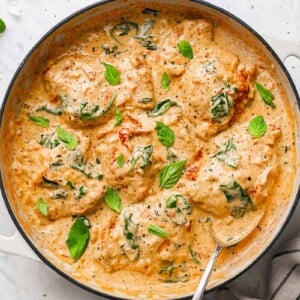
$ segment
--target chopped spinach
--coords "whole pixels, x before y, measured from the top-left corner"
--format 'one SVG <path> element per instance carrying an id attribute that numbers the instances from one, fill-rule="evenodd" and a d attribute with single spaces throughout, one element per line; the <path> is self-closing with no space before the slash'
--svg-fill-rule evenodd
<path id="1" fill-rule="evenodd" d="M 137 259 L 139 255 L 139 246 L 137 242 L 137 233 L 138 225 L 133 222 L 132 219 L 132 213 L 128 216 L 125 215 L 124 220 L 124 224 L 123 233 L 126 239 L 127 243 L 121 247 L 124 253 L 129 259 L 129 260 L 133 261 Z"/>
<path id="2" fill-rule="evenodd" d="M 48 134 L 41 134 L 41 135 L 40 139 L 39 144 L 45 147 L 50 149 L 54 149 L 56 147 L 60 144 L 60 142 L 56 134 L 57 133 L 50 133 Z"/>
<path id="3" fill-rule="evenodd" d="M 55 200 L 58 199 L 63 199 L 67 197 L 68 196 L 68 192 L 64 189 L 62 189 L 54 191 L 50 197 L 51 198 Z"/>
<path id="4" fill-rule="evenodd" d="M 232 105 L 231 100 L 230 102 L 228 95 L 224 92 L 222 92 L 217 95 L 212 97 L 211 100 L 211 113 L 212 119 L 216 119 L 224 117 L 228 115 L 229 115 Z"/>
<path id="5" fill-rule="evenodd" d="M 235 154 L 236 146 L 233 141 L 234 140 L 230 139 L 226 141 L 220 151 L 219 151 L 211 157 L 214 158 L 214 157 L 228 165 L 234 168 L 238 167 L 237 166 L 237 161 L 238 159 L 236 155 Z"/>
<path id="6" fill-rule="evenodd" d="M 140 168 L 144 168 L 150 165 L 151 163 L 151 158 L 153 151 L 153 147 L 152 145 L 149 145 L 145 146 L 141 146 L 136 148 L 133 153 L 131 161 L 131 170 L 135 168 L 136 167 Z"/>
<path id="7" fill-rule="evenodd" d="M 156 104 L 152 111 L 148 112 L 148 116 L 153 117 L 155 117 L 163 114 L 169 110 L 172 106 L 177 105 L 177 103 L 169 99 L 165 99 Z"/>
<path id="8" fill-rule="evenodd" d="M 43 180 L 41 184 L 40 185 L 44 187 L 51 188 L 58 188 L 60 186 L 58 182 L 54 181 L 49 179 L 44 176 L 42 176 L 42 180 Z"/>
<path id="9" fill-rule="evenodd" d="M 175 194 L 177 195 L 173 195 L 166 199 L 166 203 L 165 212 L 168 217 L 176 224 L 181 225 L 186 224 L 188 221 L 187 215 L 191 215 L 192 211 L 192 207 L 190 203 L 187 198 L 180 194 Z"/>
<path id="10" fill-rule="evenodd" d="M 243 217 L 246 211 L 249 210 L 255 210 L 256 208 L 250 197 L 237 181 L 234 180 L 233 182 L 226 184 L 224 184 L 220 185 L 220 190 L 224 193 L 228 203 L 237 203 L 233 207 L 231 214 L 233 217 L 238 218 Z"/>
<path id="11" fill-rule="evenodd" d="M 114 26 L 110 31 L 110 35 L 115 41 L 121 45 L 123 45 L 119 38 L 120 37 L 127 35 L 132 30 L 136 33 L 133 35 L 137 35 L 138 31 L 138 27 L 137 23 L 128 21 L 124 21 Z"/>
<path id="12" fill-rule="evenodd" d="M 152 15 L 156 17 L 159 13 L 161 11 L 154 9 L 148 8 L 144 8 L 142 11 L 143 14 L 147 14 Z"/>
<path id="13" fill-rule="evenodd" d="M 51 114 L 56 115 L 62 115 L 63 111 L 62 106 L 60 105 L 54 108 L 53 108 L 47 104 L 46 104 L 44 105 L 43 105 L 36 110 L 36 112 L 43 111 L 44 111 Z"/>
<path id="14" fill-rule="evenodd" d="M 88 188 L 82 185 L 81 185 L 78 190 L 78 192 L 77 190 L 74 194 L 74 196 L 76 200 L 80 200 L 83 196 L 87 194 Z"/>
<path id="15" fill-rule="evenodd" d="M 199 265 L 200 263 L 199 259 L 197 258 L 198 254 L 197 252 L 193 251 L 192 247 L 189 245 L 188 248 L 188 250 L 191 256 L 193 261 L 194 261 L 195 264 Z"/>

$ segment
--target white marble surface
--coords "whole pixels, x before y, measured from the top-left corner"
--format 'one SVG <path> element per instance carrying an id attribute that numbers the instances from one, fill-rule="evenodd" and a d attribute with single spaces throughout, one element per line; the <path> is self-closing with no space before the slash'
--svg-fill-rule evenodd
<path id="1" fill-rule="evenodd" d="M 97 2 L 94 0 L 0 0 L 0 17 L 5 20 L 7 27 L 6 32 L 0 36 L 0 104 L 10 79 L 24 56 L 40 37 L 57 22 L 73 12 L 89 4 Z M 0 300 L 32 300 L 47 299 L 51 300 L 82 299 L 89 300 L 102 298 L 93 295 L 73 285 L 62 278 L 43 264 L 13 255 L 4 254 L 0 252 Z M 247 22 L 261 34 L 273 36 L 284 41 L 288 40 L 300 42 L 300 0 L 245 0 L 241 1 L 233 0 L 208 0 L 212 3 L 222 7 L 232 12 Z M 263 270 L 268 269 L 268 260 L 278 244 L 298 233 L 300 226 L 300 204 L 289 224 L 279 240 L 263 259 L 232 284 L 247 288 L 247 282 L 253 282 L 249 296 L 258 296 L 263 294 L 263 284 L 259 275 L 263 274 Z M 11 235 L 15 230 L 1 198 L 0 196 L 0 234 Z M 300 60 L 294 57 L 286 59 L 286 64 L 294 79 L 299 90 L 300 88 Z M 214 299 L 212 294 L 209 298 Z"/>

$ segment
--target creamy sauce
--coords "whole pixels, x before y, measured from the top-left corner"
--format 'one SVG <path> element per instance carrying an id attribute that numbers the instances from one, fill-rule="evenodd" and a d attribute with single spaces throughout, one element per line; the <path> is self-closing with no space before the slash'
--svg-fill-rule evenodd
<path id="1" fill-rule="evenodd" d="M 64 45 L 52 49 L 53 53 L 40 68 L 35 77 L 16 120 L 9 120 L 7 111 L 3 134 L 10 193 L 14 207 L 28 233 L 44 254 L 76 279 L 102 290 L 135 298 L 172 298 L 185 295 L 193 291 L 215 246 L 209 232 L 211 221 L 226 224 L 246 221 L 255 210 L 266 209 L 264 219 L 250 237 L 236 246 L 223 251 L 212 278 L 211 286 L 230 278 L 264 243 L 289 202 L 295 170 L 295 133 L 294 120 L 284 91 L 269 61 L 223 22 L 198 17 L 190 18 L 175 11 L 159 8 L 159 12 L 141 13 L 143 7 L 138 6 L 127 13 L 117 11 L 75 29 L 72 39 L 66 39 Z M 89 244 L 79 259 L 75 260 L 70 256 L 66 241 L 77 216 L 85 216 L 91 224 Z M 167 189 L 161 184 L 161 170 L 172 163 L 186 160 L 184 170 L 179 172 L 179 180 Z M 266 134 L 254 139 L 248 128 L 251 120 L 261 114 L 267 124 Z M 104 198 L 108 187 L 113 188 L 121 200 L 122 208 L 120 213 L 110 208 Z M 159 138 L 157 121 L 163 123 L 174 133 L 174 142 L 167 146 Z M 275 109 L 265 104 L 254 83 L 260 83 L 274 95 Z M 120 74 L 120 81 L 113 85 L 106 79 L 104 63 L 114 66 Z M 57 126 L 71 134 L 78 143 L 71 151 L 57 133 Z M 187 57 L 177 44 L 184 40 L 189 43 L 194 57 Z M 160 227 L 168 237 L 162 237 L 149 232 L 149 223 Z M 39 127 L 28 115 L 49 119 L 49 126 Z M 163 113 L 155 115 L 157 104 L 166 99 L 169 106 Z M 47 207 L 46 217 L 36 206 L 41 197 Z M 242 227 L 237 226 L 232 235 L 238 234 Z M 121 122 L 116 119 L 118 112 L 122 117 Z M 229 101 L 224 105 L 218 105 L 219 101 Z"/>

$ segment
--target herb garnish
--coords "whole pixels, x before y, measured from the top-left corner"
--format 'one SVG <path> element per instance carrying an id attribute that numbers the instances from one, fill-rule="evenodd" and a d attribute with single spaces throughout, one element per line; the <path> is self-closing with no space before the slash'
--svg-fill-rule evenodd
<path id="1" fill-rule="evenodd" d="M 132 22 L 128 21 L 124 21 L 114 26 L 110 31 L 110 35 L 115 41 L 121 45 L 123 45 L 120 41 L 116 36 L 121 37 L 126 35 L 132 30 L 136 31 L 134 35 L 137 35 L 138 31 L 138 27 L 137 23 Z"/>
<path id="2" fill-rule="evenodd" d="M 194 261 L 195 264 L 199 265 L 200 263 L 200 262 L 197 257 L 198 255 L 198 253 L 194 251 L 193 250 L 189 244 L 188 249 L 188 250 L 191 256 L 193 261 Z"/>
<path id="3" fill-rule="evenodd" d="M 162 228 L 159 226 L 153 224 L 149 224 L 148 227 L 148 233 L 149 233 L 153 235 L 157 236 L 161 238 L 166 239 L 169 237 L 168 233 Z"/>
<path id="4" fill-rule="evenodd" d="M 105 63 L 103 63 L 106 70 L 105 71 L 105 78 L 109 84 L 114 86 L 119 84 L 120 82 L 120 74 L 119 70 L 118 70 L 112 65 Z"/>
<path id="5" fill-rule="evenodd" d="M 74 150 L 77 148 L 78 142 L 77 144 L 77 139 L 70 133 L 67 131 L 63 129 L 59 126 L 56 126 L 56 132 L 58 137 L 62 142 L 67 149 L 70 150 Z"/>
<path id="6" fill-rule="evenodd" d="M 37 125 L 41 127 L 48 127 L 49 125 L 49 119 L 46 118 L 42 116 L 32 115 L 28 115 L 29 119 L 35 123 Z"/>
<path id="7" fill-rule="evenodd" d="M 116 110 L 115 119 L 115 126 L 119 126 L 122 122 L 122 115 L 120 110 L 117 106 Z"/>
<path id="8" fill-rule="evenodd" d="M 238 167 L 237 166 L 237 157 L 234 156 L 235 150 L 236 150 L 236 146 L 233 141 L 234 140 L 230 139 L 226 141 L 220 151 L 219 151 L 211 157 L 214 158 L 214 157 L 228 165 L 234 168 Z"/>
<path id="9" fill-rule="evenodd" d="M 173 130 L 172 130 L 166 125 L 161 122 L 156 122 L 156 130 L 159 141 L 165 146 L 168 147 L 172 147 L 174 143 L 175 139 L 175 136 Z"/>
<path id="10" fill-rule="evenodd" d="M 193 51 L 191 46 L 189 42 L 185 40 L 181 40 L 178 44 L 178 49 L 181 54 L 185 57 L 191 60 L 192 58 L 193 60 Z"/>
<path id="11" fill-rule="evenodd" d="M 222 92 L 217 95 L 212 97 L 211 100 L 211 113 L 212 119 L 216 119 L 224 117 L 228 115 L 232 106 L 232 104 L 228 96 L 225 92 Z"/>
<path id="12" fill-rule="evenodd" d="M 162 76 L 161 83 L 161 88 L 167 90 L 169 88 L 171 81 L 169 76 L 165 71 Z"/>
<path id="13" fill-rule="evenodd" d="M 267 89 L 262 85 L 256 82 L 256 88 L 262 99 L 265 103 L 273 108 L 275 108 L 275 103 L 274 105 L 273 101 L 275 98 L 271 91 Z"/>
<path id="14" fill-rule="evenodd" d="M 47 204 L 44 200 L 43 198 L 39 198 L 37 203 L 37 207 L 40 212 L 45 216 L 48 216 L 48 208 Z"/>
<path id="15" fill-rule="evenodd" d="M 0 33 L 3 33 L 6 29 L 6 25 L 4 21 L 2 21 L 4 20 L 0 18 Z"/>
<path id="16" fill-rule="evenodd" d="M 233 217 L 238 218 L 243 217 L 247 209 L 248 210 L 254 210 L 256 209 L 250 197 L 247 193 L 241 186 L 238 182 L 234 180 L 233 182 L 226 184 L 224 184 L 220 185 L 220 190 L 224 193 L 228 203 L 233 203 L 234 201 L 238 201 L 236 205 L 232 208 L 231 214 Z"/>
<path id="17" fill-rule="evenodd" d="M 77 217 L 70 230 L 68 236 L 66 243 L 67 244 L 70 256 L 75 260 L 77 260 L 82 256 L 85 251 L 87 247 L 89 242 L 90 236 L 89 228 L 91 227 L 90 221 L 87 218 L 83 217 Z"/>
<path id="18" fill-rule="evenodd" d="M 137 243 L 137 229 L 138 225 L 133 222 L 132 219 L 132 214 L 128 215 L 130 216 L 125 216 L 124 219 L 124 226 L 123 233 L 126 239 L 128 244 L 122 246 L 122 250 L 123 250 L 125 255 L 132 261 L 136 260 L 138 258 L 139 254 L 139 246 Z"/>
<path id="19" fill-rule="evenodd" d="M 186 215 L 191 215 L 192 211 L 192 207 L 190 203 L 187 198 L 180 194 L 175 194 L 177 195 L 173 195 L 166 199 L 166 203 L 165 212 L 168 217 L 176 224 L 181 225 L 186 224 L 188 220 Z"/>
<path id="20" fill-rule="evenodd" d="M 132 156 L 131 165 L 131 169 L 129 170 L 133 170 L 136 166 L 140 168 L 144 168 L 150 165 L 151 163 L 151 158 L 153 151 L 153 147 L 152 145 L 149 145 L 145 146 L 137 147 L 134 151 Z"/>
<path id="21" fill-rule="evenodd" d="M 267 130 L 267 124 L 265 121 L 263 116 L 259 115 L 260 116 L 257 116 L 250 121 L 248 129 L 249 133 L 255 138 L 258 138 L 264 136 Z"/>
<path id="22" fill-rule="evenodd" d="M 177 103 L 169 99 L 165 99 L 156 104 L 152 111 L 148 112 L 148 116 L 153 117 L 155 117 L 163 114 L 168 111 L 171 107 L 177 104 Z"/>
<path id="23" fill-rule="evenodd" d="M 117 158 L 117 163 L 120 168 L 122 168 L 123 167 L 125 163 L 125 159 L 123 154 L 121 153 Z"/>
<path id="24" fill-rule="evenodd" d="M 104 199 L 107 205 L 113 210 L 119 213 L 122 211 L 122 206 L 121 199 L 119 195 L 116 190 L 110 187 L 107 187 L 106 190 L 104 197 Z"/>
<path id="25" fill-rule="evenodd" d="M 160 171 L 159 176 L 159 187 L 161 188 L 168 189 L 172 187 L 178 182 L 182 175 L 184 168 L 185 168 L 186 160 L 182 160 L 184 161 L 177 161 L 170 164 L 166 166 Z"/>

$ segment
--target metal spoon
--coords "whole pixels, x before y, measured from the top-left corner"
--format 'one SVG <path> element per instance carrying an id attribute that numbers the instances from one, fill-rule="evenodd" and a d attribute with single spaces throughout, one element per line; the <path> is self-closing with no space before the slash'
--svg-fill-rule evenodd
<path id="1" fill-rule="evenodd" d="M 264 214 L 265 209 L 261 209 L 251 212 L 247 213 L 243 218 L 231 220 L 231 224 L 227 224 L 222 220 L 217 220 L 211 224 L 210 229 L 211 234 L 216 243 L 216 247 L 209 261 L 203 274 L 197 289 L 192 299 L 193 300 L 200 300 L 202 299 L 208 282 L 213 269 L 215 263 L 220 253 L 224 247 L 228 247 L 232 246 L 236 244 L 245 238 L 255 229 L 262 218 Z M 232 232 L 240 232 L 232 237 Z"/>

